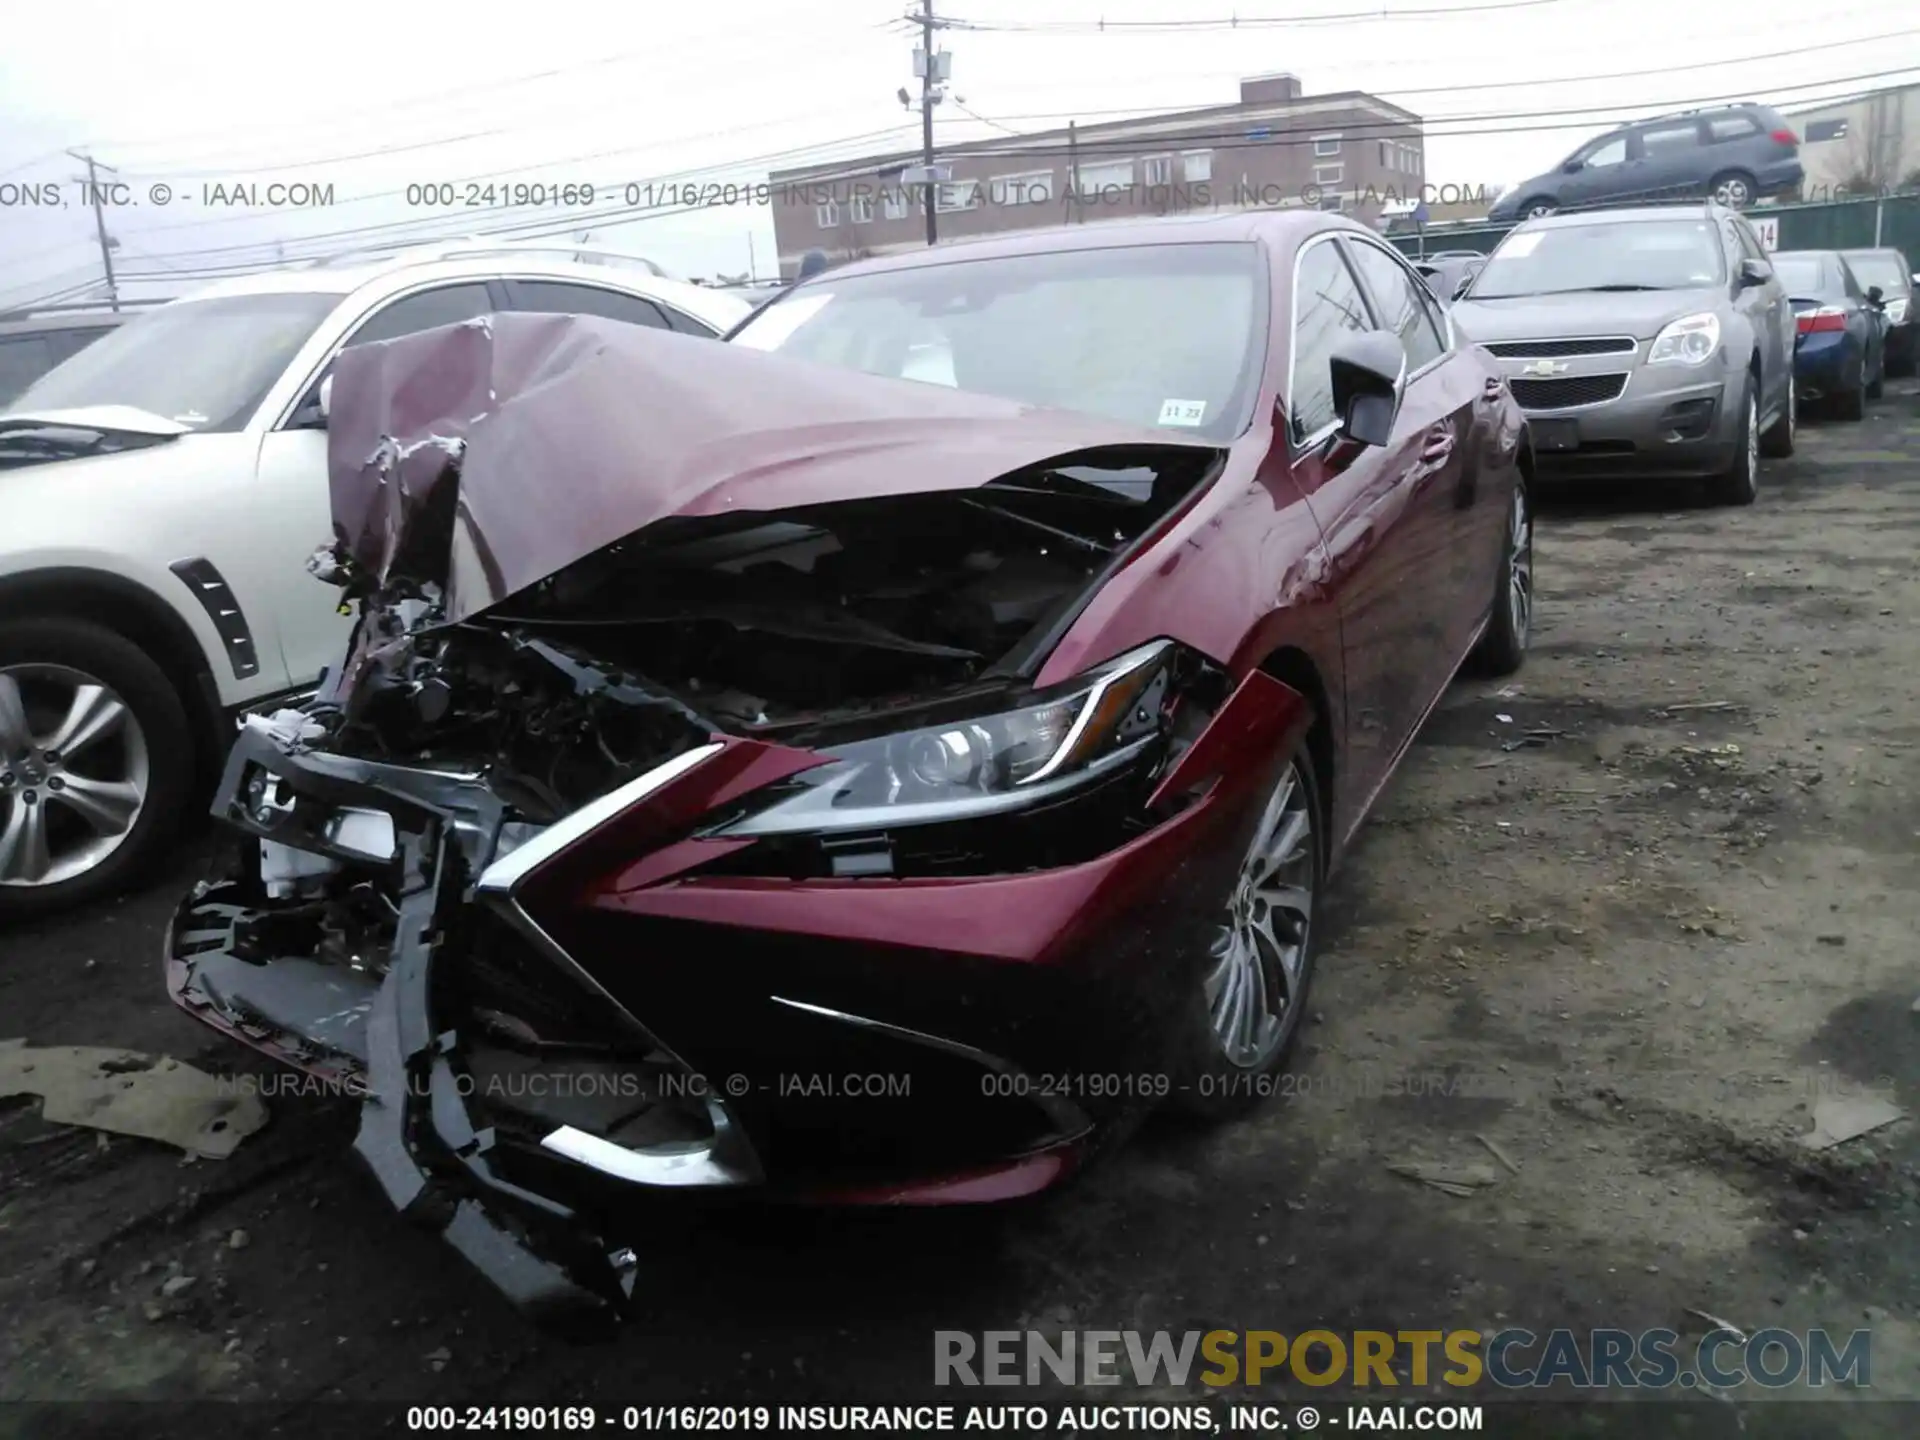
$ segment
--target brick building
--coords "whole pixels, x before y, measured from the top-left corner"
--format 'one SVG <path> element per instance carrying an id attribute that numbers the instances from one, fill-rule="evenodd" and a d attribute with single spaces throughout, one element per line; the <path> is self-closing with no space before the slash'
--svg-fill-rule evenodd
<path id="1" fill-rule="evenodd" d="M 1371 221 L 1385 202 L 1420 195 L 1426 172 L 1420 116 L 1361 91 L 1307 97 L 1295 75 L 1279 74 L 1244 79 L 1234 104 L 939 147 L 935 162 L 950 172 L 935 193 L 940 240 L 1147 215 L 1307 204 L 1340 209 Z M 807 250 L 822 249 L 833 262 L 924 246 L 923 186 L 901 184 L 902 172 L 921 163 L 918 150 L 772 172 L 770 184 L 781 275 L 791 278 Z"/>

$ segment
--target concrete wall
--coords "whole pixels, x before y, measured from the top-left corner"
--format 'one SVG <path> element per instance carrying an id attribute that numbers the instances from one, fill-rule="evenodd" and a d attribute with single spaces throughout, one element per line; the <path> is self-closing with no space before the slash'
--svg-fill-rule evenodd
<path id="1" fill-rule="evenodd" d="M 1844 186 L 1864 179 L 1869 190 L 1898 188 L 1910 176 L 1920 171 L 1920 85 L 1882 92 L 1848 103 L 1790 111 L 1788 118 L 1802 138 L 1801 159 L 1807 173 L 1802 192 L 1805 200 L 1817 202 L 1843 198 Z M 1839 125 L 1845 126 L 1845 134 L 1836 138 L 1814 138 L 1825 136 Z"/>

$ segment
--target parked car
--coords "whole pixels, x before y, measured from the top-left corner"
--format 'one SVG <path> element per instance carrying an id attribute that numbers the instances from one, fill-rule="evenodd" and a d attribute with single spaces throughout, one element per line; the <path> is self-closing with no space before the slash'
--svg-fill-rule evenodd
<path id="1" fill-rule="evenodd" d="M 1414 261 L 1414 267 L 1428 283 L 1434 294 L 1444 302 L 1451 302 L 1485 265 L 1488 256 L 1479 253 L 1463 254 L 1445 253 Z"/>
<path id="2" fill-rule="evenodd" d="M 1863 287 L 1845 258 L 1837 251 L 1778 252 L 1772 257 L 1795 314 L 1797 330 L 1794 363 L 1796 387 L 1803 402 L 1826 403 L 1843 419 L 1863 419 L 1866 401 L 1880 396 L 1884 383 L 1887 325 L 1879 287 Z"/>
<path id="3" fill-rule="evenodd" d="M 1896 249 L 1886 248 L 1841 251 L 1843 258 L 1861 285 L 1880 289 L 1888 331 L 1886 336 L 1885 373 L 1890 376 L 1913 376 L 1920 358 L 1920 313 L 1916 309 L 1916 290 L 1920 283 L 1904 253 Z"/>
<path id="4" fill-rule="evenodd" d="M 1706 478 L 1720 503 L 1749 504 L 1757 494 L 1759 457 L 1791 455 L 1798 416 L 1793 382 L 1794 318 L 1753 226 L 1732 210 L 1710 203 L 1559 215 L 1524 222 L 1504 238 L 1454 309 L 1457 324 L 1498 359 L 1507 384 L 1529 416 L 1532 441 L 1542 475 L 1634 474 L 1662 478 Z"/>
<path id="5" fill-rule="evenodd" d="M 131 309 L 123 310 L 79 308 L 15 313 L 0 317 L 0 405 L 7 404 L 43 375 L 106 334 L 136 312 Z"/>
<path id="6" fill-rule="evenodd" d="M 1796 192 L 1804 178 L 1798 136 L 1787 120 L 1769 106 L 1736 104 L 1663 116 L 1617 128 L 1582 145 L 1555 168 L 1507 190 L 1489 210 L 1488 219 L 1496 224 L 1543 216 L 1568 207 L 1626 204 L 1679 197 L 1703 196 L 1729 208 L 1744 208 L 1758 199 Z"/>
<path id="7" fill-rule="evenodd" d="M 618 1217 L 639 1191 L 692 1188 L 857 1203 L 970 1203 L 1022 1196 L 1060 1181 L 1145 1104 L 1227 1116 L 1272 1088 L 1308 1003 L 1325 881 L 1455 669 L 1471 654 L 1499 673 L 1522 663 L 1533 601 L 1525 419 L 1402 257 L 1360 225 L 1323 213 L 1271 211 L 1016 234 L 851 264 L 774 301 L 720 346 L 602 322 L 501 315 L 483 335 L 441 330 L 343 354 L 333 386 L 334 577 L 360 613 L 352 645 L 312 704 L 247 722 L 215 800 L 241 841 L 231 878 L 189 895 L 169 936 L 172 998 L 213 1028 L 368 1096 L 357 1147 L 392 1199 L 536 1311 L 623 1304 L 646 1233 Z M 942 353 L 951 385 L 899 379 L 917 347 Z M 879 1104 L 828 1082 L 854 1074 L 897 1077 Z"/>
<path id="8" fill-rule="evenodd" d="M 197 775 L 216 765 L 236 711 L 282 693 L 312 687 L 349 632 L 334 595 L 307 575 L 303 562 L 330 537 L 323 393 L 330 365 L 344 349 L 498 311 L 579 311 L 712 338 L 749 312 L 737 298 L 655 277 L 646 271 L 552 260 L 536 248 L 464 244 L 370 264 L 291 269 L 224 282 L 130 320 L 33 384 L 0 414 L 0 483 L 6 495 L 0 535 L 0 904 L 7 915 L 75 902 L 135 880 L 168 850 Z"/>

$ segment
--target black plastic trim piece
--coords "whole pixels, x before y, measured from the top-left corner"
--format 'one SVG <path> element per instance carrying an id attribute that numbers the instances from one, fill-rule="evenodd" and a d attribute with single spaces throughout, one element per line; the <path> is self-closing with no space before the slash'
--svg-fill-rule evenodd
<path id="1" fill-rule="evenodd" d="M 174 562 L 170 568 L 193 592 L 207 613 L 226 648 L 235 679 L 248 679 L 258 674 L 260 668 L 254 640 L 248 623 L 230 587 L 213 563 L 203 556 Z"/>

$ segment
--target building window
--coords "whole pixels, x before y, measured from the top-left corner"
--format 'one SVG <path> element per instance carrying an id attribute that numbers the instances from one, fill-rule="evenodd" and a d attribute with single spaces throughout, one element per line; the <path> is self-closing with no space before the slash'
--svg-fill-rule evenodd
<path id="1" fill-rule="evenodd" d="M 1342 137 L 1338 134 L 1313 136 L 1313 152 L 1316 157 L 1336 157 L 1342 155 Z"/>
<path id="2" fill-rule="evenodd" d="M 838 204 L 832 199 L 819 204 L 816 208 L 816 221 L 819 228 L 824 229 L 830 229 L 836 227 L 839 222 Z"/>
<path id="3" fill-rule="evenodd" d="M 1807 143 L 1822 143 L 1846 138 L 1848 133 L 1848 120 L 1844 118 L 1834 119 L 1810 120 L 1805 125 L 1804 137 Z"/>
<path id="4" fill-rule="evenodd" d="M 1339 185 L 1342 181 L 1344 167 L 1340 164 L 1315 165 L 1313 172 L 1314 184 L 1321 186 Z"/>
<path id="5" fill-rule="evenodd" d="M 1211 181 L 1211 151 L 1195 151 L 1186 153 L 1182 156 L 1184 180 L 1189 183 L 1197 183 Z"/>
<path id="6" fill-rule="evenodd" d="M 882 213 L 885 219 L 898 220 L 906 218 L 909 208 L 908 196 L 904 188 L 895 187 L 884 191 L 882 195 Z"/>
<path id="7" fill-rule="evenodd" d="M 1172 183 L 1172 156 L 1154 156 L 1143 159 L 1143 184 L 1149 186 L 1164 186 Z"/>
<path id="8" fill-rule="evenodd" d="M 1041 171 L 999 176 L 988 180 L 988 199 L 997 206 L 1021 206 L 1046 204 L 1053 199 L 1053 175 L 1051 171 Z"/>
<path id="9" fill-rule="evenodd" d="M 1337 193 L 1321 197 L 1319 209 L 1323 211 L 1338 212 L 1342 210 L 1344 205 L 1344 197 Z"/>
<path id="10" fill-rule="evenodd" d="M 872 197 L 864 192 L 852 196 L 849 203 L 850 217 L 853 223 L 858 224 L 870 223 L 874 217 Z"/>
<path id="11" fill-rule="evenodd" d="M 1134 164 L 1130 161 L 1081 166 L 1079 170 L 1079 189 L 1083 198 L 1096 201 L 1103 199 L 1117 199 L 1122 197 L 1105 193 L 1116 190 L 1127 191 L 1133 186 Z"/>
<path id="12" fill-rule="evenodd" d="M 1391 146 L 1389 142 L 1381 141 L 1379 145 L 1379 163 L 1384 168 L 1397 169 L 1397 147 Z"/>
<path id="13" fill-rule="evenodd" d="M 979 201 L 979 181 L 948 181 L 937 186 L 935 202 L 936 210 L 943 213 L 977 208 Z"/>

